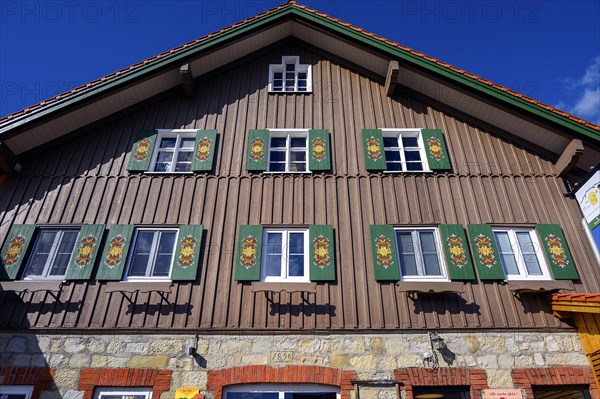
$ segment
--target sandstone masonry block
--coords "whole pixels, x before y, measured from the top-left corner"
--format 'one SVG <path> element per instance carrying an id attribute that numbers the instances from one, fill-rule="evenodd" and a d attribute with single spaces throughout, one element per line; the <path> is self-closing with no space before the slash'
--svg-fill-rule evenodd
<path id="1" fill-rule="evenodd" d="M 128 361 L 127 366 L 133 368 L 163 368 L 167 365 L 169 358 L 163 355 L 153 356 L 149 356 L 135 355 Z"/>

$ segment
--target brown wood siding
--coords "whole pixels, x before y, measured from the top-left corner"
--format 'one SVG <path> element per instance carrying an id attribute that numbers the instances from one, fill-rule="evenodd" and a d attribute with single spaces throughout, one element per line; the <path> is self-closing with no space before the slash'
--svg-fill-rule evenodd
<path id="1" fill-rule="evenodd" d="M 532 294 L 519 301 L 504 283 L 467 283 L 465 294 L 411 297 L 396 290 L 394 284 L 375 282 L 368 239 L 369 224 L 421 225 L 485 223 L 512 224 L 559 223 L 564 231 L 583 281 L 575 284 L 577 292 L 600 292 L 600 278 L 594 256 L 581 227 L 581 215 L 575 201 L 563 197 L 564 185 L 554 172 L 552 163 L 464 120 L 398 91 L 393 99 L 386 97 L 383 83 L 357 73 L 305 46 L 289 43 L 196 82 L 194 99 L 186 99 L 178 89 L 139 109 L 86 130 L 78 136 L 24 160 L 21 176 L 8 178 L 0 187 L 0 241 L 14 223 L 63 224 L 93 223 L 116 224 L 204 224 L 206 244 L 196 282 L 176 284 L 173 292 L 164 298 L 157 293 L 136 293 L 129 300 L 120 293 L 105 293 L 106 285 L 95 280 L 66 284 L 57 302 L 49 293 L 0 294 L 0 327 L 139 328 L 205 329 L 226 331 L 261 329 L 371 329 L 568 327 L 553 316 L 545 296 Z M 337 282 L 318 284 L 317 292 L 306 304 L 298 293 L 276 295 L 271 303 L 262 292 L 251 293 L 251 286 L 233 281 L 233 268 L 238 224 L 292 225 L 333 224 L 336 242 Z M 218 129 L 219 144 L 213 173 L 183 176 L 130 174 L 125 169 L 135 130 L 150 128 Z M 445 132 L 454 171 L 449 174 L 369 174 L 365 171 L 360 132 L 363 127 L 438 128 Z M 252 128 L 327 128 L 331 131 L 333 173 L 302 175 L 267 175 L 245 172 L 246 131 Z M 299 54 L 301 63 L 313 63 L 313 94 L 267 94 L 267 65 L 280 62 L 282 55 Z"/>

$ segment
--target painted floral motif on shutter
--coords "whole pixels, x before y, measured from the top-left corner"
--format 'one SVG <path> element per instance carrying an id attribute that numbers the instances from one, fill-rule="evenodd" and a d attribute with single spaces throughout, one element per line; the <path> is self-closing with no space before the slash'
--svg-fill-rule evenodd
<path id="1" fill-rule="evenodd" d="M 313 159 L 320 161 L 325 159 L 327 155 L 327 150 L 325 140 L 322 138 L 316 138 L 311 141 L 312 155 Z"/>
<path id="2" fill-rule="evenodd" d="M 4 258 L 2 260 L 5 266 L 11 266 L 15 264 L 19 261 L 20 256 L 24 253 L 24 245 L 27 239 L 22 235 L 17 235 L 11 240 L 7 249 L 6 250 Z"/>
<path id="3" fill-rule="evenodd" d="M 450 262 L 455 266 L 459 268 L 463 268 L 467 265 L 468 261 L 465 255 L 466 251 L 462 239 L 454 234 L 451 234 L 447 239 L 448 250 L 451 255 Z"/>
<path id="4" fill-rule="evenodd" d="M 252 159 L 257 161 L 262 159 L 264 157 L 265 147 L 265 143 L 263 139 L 261 138 L 254 138 L 251 143 L 251 152 L 250 156 Z"/>
<path id="5" fill-rule="evenodd" d="M 182 239 L 181 248 L 179 252 L 178 263 L 181 267 L 186 268 L 192 264 L 194 259 L 194 255 L 196 252 L 196 246 L 197 240 L 192 236 L 190 235 Z"/>
<path id="6" fill-rule="evenodd" d="M 550 233 L 544 240 L 552 257 L 551 261 L 556 265 L 564 269 L 569 263 L 564 246 L 560 238 Z"/>
<path id="7" fill-rule="evenodd" d="M 382 266 L 387 269 L 391 265 L 393 264 L 393 257 L 392 259 L 393 252 L 391 247 L 391 243 L 390 239 L 382 235 L 377 237 L 375 241 L 376 247 L 377 261 L 378 265 Z"/>
<path id="8" fill-rule="evenodd" d="M 319 235 L 314 241 L 314 251 L 313 249 L 314 257 L 314 263 L 322 269 L 330 264 L 330 244 L 328 239 L 321 235 Z"/>
<path id="9" fill-rule="evenodd" d="M 134 149 L 134 158 L 139 161 L 141 161 L 147 158 L 150 153 L 151 149 L 151 140 L 148 138 L 144 138 L 136 143 L 136 145 Z"/>
<path id="10" fill-rule="evenodd" d="M 428 148 L 430 152 L 430 156 L 436 160 L 440 160 L 444 158 L 443 149 L 442 145 L 439 139 L 435 137 L 431 136 L 433 137 L 428 138 L 427 142 L 428 144 Z"/>
<path id="11" fill-rule="evenodd" d="M 210 138 L 206 137 L 202 139 L 198 141 L 198 143 L 196 155 L 196 159 L 200 161 L 204 161 L 208 159 L 210 155 L 212 145 L 212 141 Z"/>
<path id="12" fill-rule="evenodd" d="M 109 268 L 113 268 L 121 262 L 123 257 L 125 248 L 126 238 L 121 235 L 118 235 L 110 241 L 110 245 L 107 251 L 108 255 L 105 259 L 105 263 Z"/>
<path id="13" fill-rule="evenodd" d="M 242 240 L 242 244 L 241 257 L 240 261 L 242 265 L 248 269 L 256 264 L 257 245 L 257 241 L 253 236 L 248 236 Z"/>
<path id="14" fill-rule="evenodd" d="M 477 247 L 477 254 L 482 264 L 489 268 L 493 267 L 497 263 L 491 243 L 490 238 L 482 234 L 476 236 L 475 240 Z"/>
<path id="15" fill-rule="evenodd" d="M 372 136 L 367 139 L 367 153 L 369 158 L 373 160 L 381 159 L 382 155 L 382 151 L 379 140 L 373 136 Z"/>
<path id="16" fill-rule="evenodd" d="M 89 235 L 82 238 L 80 242 L 79 246 L 77 250 L 77 256 L 75 260 L 75 264 L 80 267 L 84 267 L 91 263 L 92 257 L 97 241 L 96 237 L 92 235 Z"/>

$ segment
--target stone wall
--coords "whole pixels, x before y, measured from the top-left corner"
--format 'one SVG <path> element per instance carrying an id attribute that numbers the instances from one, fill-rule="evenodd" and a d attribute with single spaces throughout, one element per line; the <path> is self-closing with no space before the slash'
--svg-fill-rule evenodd
<path id="1" fill-rule="evenodd" d="M 355 370 L 359 379 L 393 378 L 395 369 L 409 367 L 423 367 L 422 353 L 431 350 L 427 333 L 411 333 L 393 334 L 271 335 L 205 335 L 197 337 L 197 357 L 188 355 L 188 348 L 194 346 L 195 337 L 189 334 L 167 335 L 152 334 L 104 335 L 64 334 L 59 335 L 39 334 L 0 334 L 0 367 L 55 367 L 54 392 L 45 392 L 41 398 L 57 398 L 57 389 L 63 399 L 79 399 L 83 394 L 77 390 L 80 370 L 84 368 L 128 367 L 135 368 L 155 368 L 172 370 L 172 392 L 162 394 L 161 398 L 173 398 L 175 388 L 194 385 L 206 390 L 207 371 L 243 365 L 315 365 Z M 451 365 L 439 356 L 440 366 L 486 369 L 490 388 L 512 387 L 511 369 L 556 366 L 589 366 L 576 332 L 503 332 L 462 332 L 440 333 L 454 359 Z M 293 360 L 286 362 L 270 362 L 270 351 L 293 351 Z M 377 397 L 377 393 L 367 394 L 361 398 Z M 385 398 L 390 393 L 381 392 Z"/>

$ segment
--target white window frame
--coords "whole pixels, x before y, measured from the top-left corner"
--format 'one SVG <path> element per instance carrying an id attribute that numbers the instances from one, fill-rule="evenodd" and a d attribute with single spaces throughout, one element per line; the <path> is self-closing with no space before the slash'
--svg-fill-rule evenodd
<path id="1" fill-rule="evenodd" d="M 402 128 L 398 129 L 394 128 L 381 128 L 383 138 L 396 137 L 398 140 L 398 147 L 393 147 L 399 149 L 401 159 L 400 163 L 402 164 L 403 170 L 398 171 L 394 170 L 386 170 L 385 173 L 411 173 L 432 172 L 428 164 L 428 160 L 426 155 L 422 132 L 422 129 L 406 128 Z M 406 137 L 418 137 L 419 152 L 423 169 L 421 170 L 406 170 L 406 162 L 404 150 L 401 138 L 403 134 Z M 385 151 L 385 144 L 384 146 L 384 153 Z M 387 159 L 386 161 L 386 168 L 387 166 Z"/>
<path id="2" fill-rule="evenodd" d="M 506 280 L 532 280 L 536 281 L 552 279 L 542 252 L 542 246 L 534 228 L 521 228 L 499 227 L 492 227 L 492 231 L 495 239 L 495 233 L 500 232 L 508 233 L 509 240 L 515 257 L 517 268 L 520 274 L 508 274 L 502 261 L 500 254 L 501 250 L 497 242 L 496 245 L 498 247 L 499 257 L 499 261 L 503 268 Z M 540 268 L 542 275 L 529 275 L 523 257 L 521 248 L 518 242 L 516 234 L 518 232 L 528 232 L 533 244 L 536 248 L 535 252 Z"/>
<path id="3" fill-rule="evenodd" d="M 435 227 L 394 227 L 394 235 L 397 251 L 396 258 L 401 277 L 401 281 L 449 281 L 445 264 L 442 254 L 443 250 L 440 236 L 439 229 Z M 399 231 L 407 231 L 411 232 L 412 241 L 415 248 L 415 255 L 418 271 L 424 273 L 425 269 L 420 242 L 417 231 L 431 231 L 434 235 L 435 247 L 437 252 L 438 262 L 440 266 L 441 275 L 437 276 L 417 275 L 419 276 L 404 276 L 402 273 L 399 245 L 396 233 Z"/>
<path id="4" fill-rule="evenodd" d="M 266 282 L 310 282 L 309 259 L 309 230 L 301 228 L 263 228 L 263 245 L 261 257 L 261 281 Z M 289 254 L 288 250 L 289 246 L 289 233 L 304 233 L 304 276 L 289 276 L 289 264 L 288 260 Z M 282 233 L 281 275 L 277 276 L 267 276 L 266 260 L 267 258 L 268 248 L 267 237 L 268 233 Z"/>
<path id="5" fill-rule="evenodd" d="M 171 281 L 172 268 L 178 241 L 179 235 L 179 229 L 177 228 L 140 227 L 137 227 L 134 232 L 134 238 L 129 249 L 127 264 L 124 281 Z M 129 276 L 135 252 L 135 247 L 137 244 L 138 236 L 141 231 L 161 232 L 172 231 L 176 232 L 172 254 L 169 266 L 169 272 L 168 276 L 160 276 L 156 277 L 152 276 Z M 149 258 L 152 259 L 152 268 L 155 267 L 159 239 L 153 239 L 153 243 L 150 252 Z"/>
<path id="6" fill-rule="evenodd" d="M 192 174 L 191 165 L 193 162 L 193 157 L 195 148 L 195 144 L 192 148 L 192 160 L 190 163 L 190 171 L 174 171 L 177 157 L 177 153 L 181 150 L 181 142 L 182 138 L 192 138 L 196 140 L 197 130 L 193 129 L 157 129 L 157 135 L 152 155 L 150 167 L 147 173 L 162 174 Z M 172 152 L 168 151 L 160 150 L 160 143 L 162 138 L 176 138 L 176 144 L 173 153 L 173 157 L 168 171 L 155 171 L 159 153 L 162 152 Z"/>
<path id="7" fill-rule="evenodd" d="M 0 388 L 0 395 L 24 395 L 24 399 L 31 399 L 32 394 L 34 387 L 32 386 L 22 386 L 6 385 L 2 385 Z"/>
<path id="8" fill-rule="evenodd" d="M 299 56 L 282 56 L 282 64 L 269 64 L 269 72 L 268 91 L 271 93 L 312 93 L 312 65 L 308 64 L 299 64 Z M 294 64 L 294 90 L 285 90 L 286 87 L 285 82 L 287 80 L 285 74 L 286 74 L 285 67 L 288 64 Z M 274 72 L 283 73 L 282 86 L 282 90 L 274 90 Z M 298 73 L 307 73 L 306 84 L 306 90 L 298 90 Z"/>
<path id="9" fill-rule="evenodd" d="M 26 265 L 23 271 L 22 278 L 24 280 L 55 280 L 60 281 L 64 280 L 66 274 L 73 255 L 73 251 L 72 252 L 64 274 L 60 275 L 49 275 L 55 262 L 59 246 L 60 246 L 65 231 L 74 231 L 79 233 L 80 229 L 79 227 L 68 227 L 48 226 L 46 227 L 40 227 L 35 237 L 35 241 L 31 251 L 28 256 Z M 57 231 L 59 232 L 55 237 L 52 245 L 42 273 L 41 275 L 28 275 L 30 264 L 34 257 L 41 234 L 44 231 Z M 73 249 L 74 250 L 77 243 L 77 237 Z"/>
<path id="10" fill-rule="evenodd" d="M 289 173 L 299 174 L 306 173 L 312 173 L 309 168 L 309 142 L 308 137 L 309 129 L 268 129 L 269 133 L 269 141 L 267 161 L 267 169 L 265 173 L 272 173 L 276 174 Z M 291 171 L 290 167 L 291 137 L 301 137 L 306 138 L 305 156 L 306 164 L 306 171 Z M 271 138 L 282 138 L 286 136 L 286 148 L 285 171 L 269 171 L 271 162 Z"/>
<path id="11" fill-rule="evenodd" d="M 228 399 L 228 393 L 235 393 L 245 392 L 254 393 L 279 393 L 279 399 L 284 399 L 285 392 L 311 393 L 309 392 L 320 393 L 336 393 L 336 398 L 341 399 L 340 388 L 332 386 L 313 384 L 243 384 L 230 386 L 224 388 L 224 399 Z"/>
<path id="12" fill-rule="evenodd" d="M 96 388 L 94 394 L 94 399 L 102 399 L 107 396 L 122 395 L 120 396 L 135 395 L 143 395 L 146 397 L 143 399 L 151 399 L 153 392 L 147 388 L 121 388 L 123 387 L 115 388 L 104 388 Z"/>

